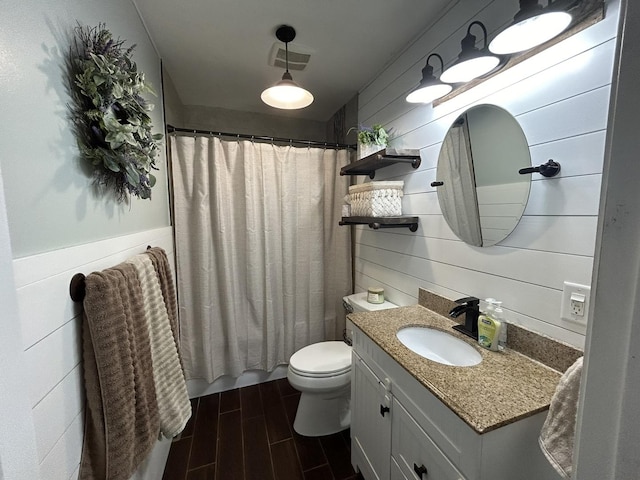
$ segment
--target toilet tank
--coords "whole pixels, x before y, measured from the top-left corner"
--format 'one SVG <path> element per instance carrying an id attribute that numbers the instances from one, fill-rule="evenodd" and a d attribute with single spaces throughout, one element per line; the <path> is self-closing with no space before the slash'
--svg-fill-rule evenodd
<path id="1" fill-rule="evenodd" d="M 386 300 L 380 304 L 375 304 L 367 302 L 367 292 L 362 292 L 343 297 L 343 304 L 347 313 L 360 312 L 375 311 L 398 307 L 398 306 Z"/>

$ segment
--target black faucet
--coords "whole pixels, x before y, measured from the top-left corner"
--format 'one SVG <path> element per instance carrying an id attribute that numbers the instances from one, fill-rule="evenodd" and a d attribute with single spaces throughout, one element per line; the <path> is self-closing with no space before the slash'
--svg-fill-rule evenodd
<path id="1" fill-rule="evenodd" d="M 465 323 L 453 326 L 452 328 L 460 332 L 477 340 L 478 336 L 478 327 L 477 323 L 479 314 L 480 314 L 479 307 L 480 299 L 473 297 L 465 297 L 455 301 L 458 305 L 449 312 L 450 317 L 456 318 L 463 313 L 465 313 Z"/>

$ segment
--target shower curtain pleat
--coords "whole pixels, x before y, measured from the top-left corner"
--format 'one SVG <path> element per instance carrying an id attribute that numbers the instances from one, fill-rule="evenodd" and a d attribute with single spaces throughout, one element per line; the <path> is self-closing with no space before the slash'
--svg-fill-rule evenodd
<path id="1" fill-rule="evenodd" d="M 340 168 L 349 162 L 347 150 L 291 147 L 245 141 L 224 141 L 217 137 L 195 136 L 172 136 L 171 140 L 176 240 L 177 271 L 181 328 L 181 348 L 187 379 L 201 378 L 211 382 L 222 375 L 238 376 L 245 371 L 255 369 L 270 371 L 289 360 L 294 352 L 306 345 L 327 339 L 340 338 L 345 324 L 341 298 L 351 292 L 350 229 L 338 226 L 343 198 L 348 190 L 348 179 L 339 175 Z"/>

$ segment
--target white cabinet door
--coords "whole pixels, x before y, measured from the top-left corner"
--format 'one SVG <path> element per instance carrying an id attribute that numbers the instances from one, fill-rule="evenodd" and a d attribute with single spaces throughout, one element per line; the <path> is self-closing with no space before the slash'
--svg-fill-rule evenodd
<path id="1" fill-rule="evenodd" d="M 358 355 L 354 353 L 353 359 L 352 380 L 353 384 L 351 408 L 352 412 L 351 430 L 352 446 L 352 462 L 367 480 L 388 480 L 390 475 L 391 423 L 391 396 L 387 391 L 385 386 Z"/>
<path id="2" fill-rule="evenodd" d="M 465 480 L 463 476 L 402 406 L 394 398 L 394 413 L 392 439 L 392 455 L 407 478 L 422 480 Z"/>

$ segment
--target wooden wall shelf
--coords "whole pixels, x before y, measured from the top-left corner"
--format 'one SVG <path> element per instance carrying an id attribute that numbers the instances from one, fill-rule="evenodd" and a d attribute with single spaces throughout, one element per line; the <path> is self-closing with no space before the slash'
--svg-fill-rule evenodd
<path id="1" fill-rule="evenodd" d="M 420 166 L 421 160 L 420 155 L 418 150 L 409 150 L 405 149 L 401 150 L 389 149 L 387 148 L 374 153 L 341 168 L 340 175 L 367 175 L 374 180 L 376 170 L 382 168 L 398 163 L 410 163 L 415 170 Z"/>
<path id="2" fill-rule="evenodd" d="M 352 217 L 343 217 L 339 223 L 339 225 L 352 225 L 365 224 L 374 230 L 385 228 L 401 228 L 405 227 L 414 233 L 418 228 L 419 218 L 411 216 L 393 217 L 359 217 L 356 216 Z"/>

